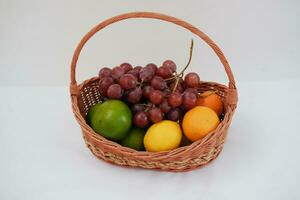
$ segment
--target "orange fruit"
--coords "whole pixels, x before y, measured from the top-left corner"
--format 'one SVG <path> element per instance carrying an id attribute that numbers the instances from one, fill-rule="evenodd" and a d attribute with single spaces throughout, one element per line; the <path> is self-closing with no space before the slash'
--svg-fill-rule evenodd
<path id="1" fill-rule="evenodd" d="M 190 141 L 195 141 L 200 139 L 204 137 L 209 133 L 212 131 L 219 125 L 220 121 L 215 111 L 208 107 L 200 106 L 196 106 L 185 114 L 183 119 L 182 126 L 184 134 Z"/>
<path id="2" fill-rule="evenodd" d="M 217 114 L 219 117 L 222 114 L 223 110 L 223 103 L 221 97 L 213 91 L 207 91 L 201 94 L 200 95 L 197 100 L 196 105 L 201 106 L 205 106 L 210 108 L 214 110 Z"/>

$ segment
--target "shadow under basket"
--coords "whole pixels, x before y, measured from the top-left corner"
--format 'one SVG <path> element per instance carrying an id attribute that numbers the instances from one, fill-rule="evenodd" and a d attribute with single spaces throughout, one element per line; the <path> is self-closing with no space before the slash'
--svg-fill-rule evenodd
<path id="1" fill-rule="evenodd" d="M 220 153 L 223 147 L 227 132 L 237 105 L 237 92 L 233 75 L 226 59 L 219 47 L 205 34 L 195 27 L 188 23 L 176 18 L 158 13 L 142 12 L 135 12 L 119 15 L 104 21 L 96 26 L 84 36 L 77 47 L 73 56 L 71 67 L 71 80 L 70 91 L 73 111 L 78 122 L 81 127 L 85 143 L 95 156 L 108 162 L 124 166 L 137 167 L 151 169 L 157 169 L 169 171 L 185 171 L 194 169 L 205 165 L 216 158 Z M 81 51 L 86 42 L 97 32 L 107 26 L 116 22 L 130 18 L 152 18 L 170 22 L 186 28 L 205 41 L 215 52 L 223 65 L 229 79 L 229 83 L 228 87 L 219 83 L 209 82 L 201 82 L 199 89 L 200 92 L 210 90 L 214 90 L 222 97 L 224 104 L 224 116 L 217 128 L 202 139 L 192 143 L 192 144 L 168 151 L 153 153 L 154 152 L 138 151 L 122 146 L 115 142 L 108 140 L 94 132 L 85 120 L 86 114 L 91 106 L 101 102 L 101 95 L 98 89 L 98 85 L 99 79 L 96 77 L 89 79 L 77 86 L 75 73 L 77 61 Z"/>

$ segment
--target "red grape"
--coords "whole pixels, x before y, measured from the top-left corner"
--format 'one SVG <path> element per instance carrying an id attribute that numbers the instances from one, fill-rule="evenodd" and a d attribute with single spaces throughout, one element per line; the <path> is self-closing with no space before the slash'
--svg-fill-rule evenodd
<path id="1" fill-rule="evenodd" d="M 131 109 L 133 113 L 136 113 L 144 110 L 144 106 L 140 104 L 135 104 L 131 106 Z"/>
<path id="2" fill-rule="evenodd" d="M 196 94 L 195 94 L 191 92 L 186 91 L 183 95 L 183 103 L 182 103 L 184 108 L 187 110 L 188 110 L 196 106 L 197 97 Z"/>
<path id="3" fill-rule="evenodd" d="M 171 108 L 169 105 L 167 100 L 165 98 L 162 103 L 160 105 L 160 109 L 163 113 L 167 113 L 168 112 L 172 109 Z"/>
<path id="4" fill-rule="evenodd" d="M 143 128 L 147 126 L 149 122 L 147 115 L 147 113 L 143 111 L 139 111 L 141 112 L 137 112 L 134 116 L 133 121 L 134 125 L 136 125 L 138 127 Z"/>
<path id="5" fill-rule="evenodd" d="M 148 115 L 150 119 L 153 123 L 156 123 L 162 120 L 163 119 L 163 115 L 160 109 L 158 108 L 152 108 L 148 113 Z"/>
<path id="6" fill-rule="evenodd" d="M 111 69 L 106 67 L 102 68 L 99 72 L 99 75 L 98 75 L 100 79 L 104 77 L 110 77 L 111 75 Z"/>
<path id="7" fill-rule="evenodd" d="M 142 91 L 140 87 L 138 87 L 128 92 L 127 97 L 127 101 L 130 103 L 135 104 L 133 103 L 138 103 L 140 100 L 142 96 Z"/>
<path id="8" fill-rule="evenodd" d="M 137 70 L 131 69 L 133 70 L 130 70 L 126 73 L 129 74 L 133 74 L 131 75 L 137 76 L 139 72 L 135 71 Z"/>
<path id="9" fill-rule="evenodd" d="M 139 66 L 136 66 L 136 68 L 135 66 L 133 70 L 135 70 L 137 74 L 136 76 L 138 81 L 139 80 L 140 82 L 140 78 L 139 74 L 143 67 Z"/>
<path id="10" fill-rule="evenodd" d="M 163 90 L 168 87 L 167 86 L 167 85 L 163 78 L 159 76 L 154 76 L 151 81 L 151 86 L 155 89 L 159 90 Z"/>
<path id="11" fill-rule="evenodd" d="M 169 120 L 176 121 L 180 120 L 182 117 L 182 112 L 179 108 L 175 108 L 175 109 L 170 110 L 167 115 L 167 117 Z"/>
<path id="12" fill-rule="evenodd" d="M 102 77 L 104 78 L 100 79 L 99 84 L 99 89 L 100 93 L 104 95 L 105 96 L 107 96 L 107 90 L 109 87 L 110 86 L 115 83 L 114 82 L 114 81 L 112 77 Z"/>
<path id="13" fill-rule="evenodd" d="M 154 73 L 150 67 L 146 68 L 142 68 L 139 73 L 139 75 L 140 79 L 144 82 L 149 82 L 152 78 L 154 75 Z"/>
<path id="14" fill-rule="evenodd" d="M 151 69 L 153 72 L 155 74 L 157 70 L 157 66 L 155 64 L 151 63 L 148 64 L 144 67 L 147 68 L 151 68 Z"/>
<path id="15" fill-rule="evenodd" d="M 152 92 L 151 90 L 150 97 L 150 101 L 154 104 L 156 105 L 162 103 L 163 99 L 163 95 L 162 91 L 158 90 L 153 90 Z"/>
<path id="16" fill-rule="evenodd" d="M 188 73 L 185 77 L 184 82 L 186 86 L 192 88 L 196 88 L 198 87 L 200 83 L 200 79 L 197 73 L 191 72 L 192 73 Z"/>
<path id="17" fill-rule="evenodd" d="M 165 88 L 167 89 L 163 90 L 163 95 L 164 97 L 168 97 L 171 93 L 171 90 L 169 88 Z"/>
<path id="18" fill-rule="evenodd" d="M 165 79 L 170 77 L 172 76 L 172 72 L 171 69 L 164 66 L 162 66 L 158 68 L 156 72 L 156 75 L 159 76 L 160 76 Z"/>
<path id="19" fill-rule="evenodd" d="M 122 63 L 120 66 L 124 71 L 126 73 L 132 69 L 132 65 L 128 63 Z"/>
<path id="20" fill-rule="evenodd" d="M 195 88 L 188 88 L 184 90 L 186 91 L 184 92 L 189 92 L 194 93 L 197 97 L 198 93 L 198 90 Z"/>
<path id="21" fill-rule="evenodd" d="M 176 64 L 171 60 L 167 60 L 163 62 L 163 66 L 164 66 L 171 69 L 172 72 L 175 72 L 176 70 Z"/>
<path id="22" fill-rule="evenodd" d="M 147 85 L 143 87 L 143 91 L 142 92 L 144 97 L 149 98 L 150 97 L 150 93 L 154 90 L 151 86 Z"/>
<path id="23" fill-rule="evenodd" d="M 122 88 L 126 90 L 132 89 L 136 87 L 137 82 L 135 76 L 131 74 L 124 74 L 124 75 L 120 77 L 120 81 L 119 82 Z"/>
<path id="24" fill-rule="evenodd" d="M 117 80 L 125 73 L 124 69 L 118 66 L 116 68 L 115 66 L 112 70 L 111 75 L 115 80 Z"/>
<path id="25" fill-rule="evenodd" d="M 123 92 L 123 91 L 120 85 L 118 84 L 112 84 L 114 85 L 109 86 L 107 92 L 107 94 L 108 98 L 113 99 L 121 99 Z"/>
<path id="26" fill-rule="evenodd" d="M 180 106 L 182 103 L 182 94 L 178 92 L 175 92 L 171 94 L 168 98 L 168 104 L 172 107 L 174 108 Z"/>
<path id="27" fill-rule="evenodd" d="M 132 69 L 139 71 L 144 67 L 140 66 L 137 66 Z"/>
<path id="28" fill-rule="evenodd" d="M 133 75 L 138 79 L 139 79 L 139 73 L 142 68 L 141 66 L 137 66 L 135 67 L 126 73 L 128 74 L 132 74 Z"/>

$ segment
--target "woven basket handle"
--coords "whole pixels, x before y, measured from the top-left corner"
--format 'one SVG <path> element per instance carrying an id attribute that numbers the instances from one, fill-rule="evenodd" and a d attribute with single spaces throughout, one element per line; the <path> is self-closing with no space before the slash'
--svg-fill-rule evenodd
<path id="1" fill-rule="evenodd" d="M 150 18 L 157 19 L 170 22 L 178 25 L 187 29 L 198 36 L 208 44 L 214 51 L 219 58 L 224 67 L 229 80 L 229 92 L 228 96 L 230 96 L 229 100 L 231 104 L 236 104 L 237 98 L 235 82 L 234 77 L 228 62 L 220 48 L 204 33 L 197 28 L 190 24 L 182 20 L 166 15 L 157 13 L 147 12 L 134 12 L 130 13 L 126 13 L 108 19 L 104 21 L 97 25 L 93 28 L 82 38 L 75 51 L 73 55 L 71 66 L 71 82 L 70 89 L 71 95 L 76 95 L 79 93 L 77 84 L 76 79 L 76 65 L 81 51 L 86 42 L 96 33 L 107 26 L 116 22 L 131 18 Z"/>

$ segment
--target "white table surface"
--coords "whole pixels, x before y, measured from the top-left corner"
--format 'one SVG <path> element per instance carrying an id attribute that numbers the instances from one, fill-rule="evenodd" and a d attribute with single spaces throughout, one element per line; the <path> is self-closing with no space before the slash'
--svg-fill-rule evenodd
<path id="1" fill-rule="evenodd" d="M 148 199 L 231 199 L 273 199 L 300 199 L 300 158 L 299 153 L 300 135 L 299 124 L 300 108 L 299 81 L 277 81 L 275 82 L 247 82 L 239 83 L 239 105 L 231 125 L 224 149 L 219 158 L 206 167 L 186 173 L 175 173 L 124 168 L 106 163 L 95 158 L 86 147 L 81 136 L 80 128 L 73 116 L 67 87 L 0 87 L 0 199 L 28 199 L 32 200 L 49 199 Z"/>

